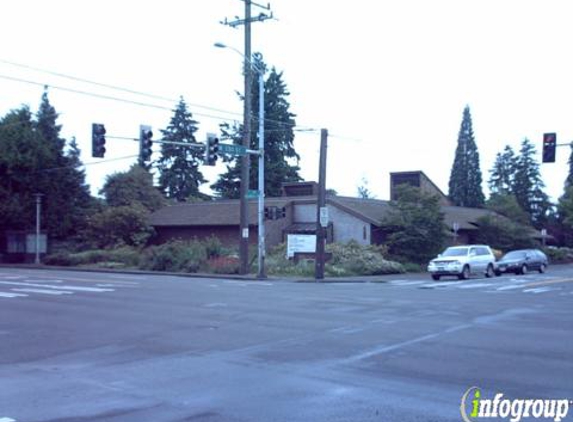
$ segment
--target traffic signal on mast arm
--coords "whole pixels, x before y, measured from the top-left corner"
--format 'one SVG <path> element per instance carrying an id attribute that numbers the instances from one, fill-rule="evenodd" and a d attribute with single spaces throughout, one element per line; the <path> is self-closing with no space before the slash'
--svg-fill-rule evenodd
<path id="1" fill-rule="evenodd" d="M 205 154 L 204 161 L 206 165 L 213 166 L 215 165 L 218 158 L 219 144 L 219 140 L 216 136 L 212 134 L 208 134 L 205 146 Z"/>
<path id="2" fill-rule="evenodd" d="M 153 142 L 152 140 L 153 134 L 150 126 L 142 125 L 140 127 L 139 145 L 140 147 L 139 154 L 139 158 L 140 164 L 147 162 L 151 159 L 152 151 L 152 146 Z"/>
<path id="3" fill-rule="evenodd" d="M 105 136 L 106 130 L 103 124 L 93 123 L 92 126 L 92 157 L 99 158 L 103 158 L 105 154 L 106 150 L 105 146 L 106 140 Z"/>
<path id="4" fill-rule="evenodd" d="M 547 163 L 551 163 L 555 162 L 556 152 L 556 133 L 544 133 L 543 138 L 542 162 Z"/>

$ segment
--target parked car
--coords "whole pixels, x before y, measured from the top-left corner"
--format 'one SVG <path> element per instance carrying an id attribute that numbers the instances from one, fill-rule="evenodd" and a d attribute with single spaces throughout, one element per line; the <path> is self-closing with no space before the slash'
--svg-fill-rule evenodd
<path id="1" fill-rule="evenodd" d="M 497 265 L 496 274 L 499 275 L 503 273 L 507 273 L 524 274 L 531 270 L 536 270 L 543 274 L 546 270 L 548 265 L 548 259 L 544 252 L 537 249 L 524 249 L 522 250 L 515 250 L 507 253 L 498 261 Z"/>
<path id="2" fill-rule="evenodd" d="M 497 267 L 495 257 L 490 247 L 486 245 L 466 245 L 464 246 L 457 246 L 449 247 L 441 254 L 430 262 L 427 268 L 434 280 L 439 280 L 441 276 L 456 276 L 460 279 L 467 279 L 473 274 L 483 274 L 487 277 L 494 277 Z"/>

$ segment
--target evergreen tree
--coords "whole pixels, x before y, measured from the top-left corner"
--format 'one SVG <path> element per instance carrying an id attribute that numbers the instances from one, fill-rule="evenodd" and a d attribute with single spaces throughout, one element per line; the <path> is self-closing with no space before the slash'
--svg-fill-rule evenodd
<path id="1" fill-rule="evenodd" d="M 157 162 L 157 167 L 159 171 L 159 187 L 166 197 L 184 202 L 192 198 L 205 198 L 206 196 L 199 191 L 199 186 L 206 181 L 199 168 L 204 153 L 204 149 L 191 148 L 179 145 L 161 144 L 161 156 Z M 161 131 L 164 140 L 183 143 L 197 143 L 194 134 L 197 130 L 198 122 L 193 119 L 183 98 L 181 98 L 175 110 L 170 123 L 166 129 Z"/>
<path id="2" fill-rule="evenodd" d="M 81 165 L 77 144 L 72 140 L 68 153 L 64 151 L 66 140 L 60 137 L 61 126 L 56 123 L 58 115 L 51 105 L 46 92 L 42 96 L 40 107 L 35 121 L 27 106 L 11 112 L 0 122 L 0 229 L 28 230 L 35 227 L 35 193 L 42 193 L 42 230 L 46 230 L 51 238 L 63 239 L 77 234 L 83 226 L 92 201 L 83 171 L 79 169 Z"/>
<path id="3" fill-rule="evenodd" d="M 471 116 L 469 106 L 466 106 L 463 113 L 463 117 L 458 137 L 458 144 L 449 182 L 449 197 L 455 205 L 469 207 L 482 207 L 485 201 L 485 197 L 482 190 L 482 176 L 480 168 L 479 154 L 475 143 Z"/>
<path id="4" fill-rule="evenodd" d="M 565 183 L 565 188 L 572 186 L 573 186 L 573 141 L 570 145 L 570 154 L 568 162 L 569 168 L 567 177 Z"/>
<path id="5" fill-rule="evenodd" d="M 535 160 L 536 151 L 534 146 L 527 138 L 522 142 L 519 155 L 516 162 L 513 188 L 513 192 L 521 208 L 531 216 L 532 223 L 537 227 L 541 227 L 546 220 L 547 214 L 551 206 L 548 197 L 543 190 L 544 184 L 541 178 L 539 167 L 539 163 Z"/>
<path id="6" fill-rule="evenodd" d="M 389 202 L 390 210 L 384 221 L 384 225 L 387 229 L 387 237 L 386 242 L 389 252 L 395 257 L 407 262 L 426 263 L 440 252 L 445 242 L 447 234 L 447 228 L 444 222 L 439 197 L 425 193 L 421 189 L 406 184 L 402 184 L 397 187 L 397 200 Z"/>
<path id="7" fill-rule="evenodd" d="M 517 159 L 513 150 L 510 146 L 506 146 L 503 152 L 496 155 L 496 159 L 492 169 L 490 171 L 490 178 L 488 182 L 489 188 L 492 194 L 507 194 L 513 192 L 513 186 Z"/>
<path id="8" fill-rule="evenodd" d="M 294 137 L 295 115 L 289 111 L 290 105 L 287 98 L 290 94 L 284 81 L 282 73 L 273 68 L 264 84 L 264 110 L 265 182 L 265 195 L 271 197 L 280 196 L 283 183 L 296 181 L 300 180 L 298 162 L 300 158 L 294 148 Z M 238 198 L 240 187 L 240 174 L 241 166 L 240 159 L 234 159 L 232 164 L 227 166 L 227 170 L 212 187 L 221 196 L 227 198 Z M 250 143 L 251 149 L 258 149 L 258 128 L 259 90 L 258 84 L 253 83 L 251 97 L 253 114 L 257 116 L 253 121 Z M 238 143 L 242 142 L 241 133 L 242 129 L 239 125 L 227 126 L 223 127 L 223 136 L 232 139 Z M 258 186 L 258 160 L 252 158 L 249 170 L 249 185 L 253 187 Z M 254 56 L 254 66 L 260 69 L 265 69 L 265 65 L 259 54 Z"/>

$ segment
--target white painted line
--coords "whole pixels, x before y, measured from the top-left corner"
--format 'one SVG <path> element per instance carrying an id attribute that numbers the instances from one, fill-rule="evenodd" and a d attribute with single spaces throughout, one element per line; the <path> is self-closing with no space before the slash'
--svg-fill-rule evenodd
<path id="1" fill-rule="evenodd" d="M 496 289 L 498 291 L 503 291 L 508 290 L 519 289 L 523 288 L 523 286 L 517 285 L 506 285 L 508 286 L 503 286 Z"/>
<path id="2" fill-rule="evenodd" d="M 39 289 L 21 288 L 14 288 L 16 289 L 12 289 L 12 291 L 28 293 L 36 293 L 52 295 L 58 295 L 73 294 L 73 292 L 64 291 L 52 290 Z"/>
<path id="3" fill-rule="evenodd" d="M 13 285 L 27 287 L 38 287 L 46 289 L 46 288 L 58 290 L 70 290 L 74 291 L 97 292 L 102 292 L 115 291 L 115 289 L 111 289 L 88 287 L 83 287 L 63 285 L 53 286 L 48 285 L 38 284 L 23 282 L 12 282 L 0 281 L 0 284 L 7 285 Z"/>
<path id="4" fill-rule="evenodd" d="M 393 280 L 389 282 L 389 284 L 397 286 L 406 286 L 422 284 L 426 283 L 426 281 L 409 281 L 397 280 Z"/>
<path id="5" fill-rule="evenodd" d="M 25 297 L 29 295 L 25 294 L 11 293 L 5 292 L 0 292 L 0 297 L 10 298 L 21 297 Z M 0 421 L 1 422 L 1 419 Z"/>
<path id="6" fill-rule="evenodd" d="M 458 288 L 463 289 L 469 289 L 487 287 L 494 285 L 490 283 L 475 283 L 473 284 L 466 284 L 457 286 Z"/>
<path id="7" fill-rule="evenodd" d="M 551 291 L 557 290 L 559 289 L 548 287 L 540 287 L 542 288 L 524 289 L 523 292 L 528 293 L 532 293 L 537 294 L 546 292 Z"/>
<path id="8" fill-rule="evenodd" d="M 64 281 L 62 280 L 56 279 L 50 280 L 46 280 L 38 279 L 40 280 L 33 279 L 35 280 L 28 280 L 28 282 L 35 283 L 61 283 Z"/>
<path id="9" fill-rule="evenodd" d="M 211 307 L 209 308 L 216 307 L 225 307 L 228 305 L 225 303 L 215 302 L 217 303 L 213 303 L 205 304 L 204 307 Z"/>
<path id="10" fill-rule="evenodd" d="M 5 417 L 1 417 L 0 420 L 0 422 L 17 422 L 16 420 L 11 418 Z"/>

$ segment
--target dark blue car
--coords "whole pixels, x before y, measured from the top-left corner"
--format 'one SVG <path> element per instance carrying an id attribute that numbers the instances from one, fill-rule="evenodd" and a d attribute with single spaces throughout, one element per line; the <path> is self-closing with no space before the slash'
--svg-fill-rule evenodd
<path id="1" fill-rule="evenodd" d="M 503 273 L 507 273 L 524 274 L 529 271 L 534 270 L 538 271 L 539 273 L 543 273 L 546 271 L 548 264 L 548 258 L 543 252 L 537 249 L 524 249 L 522 250 L 517 250 L 506 253 L 497 263 L 496 275 L 500 275 Z"/>

